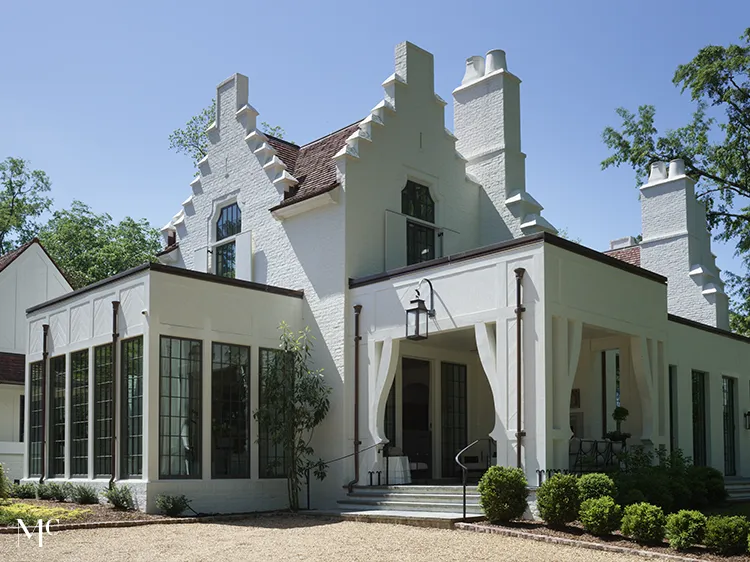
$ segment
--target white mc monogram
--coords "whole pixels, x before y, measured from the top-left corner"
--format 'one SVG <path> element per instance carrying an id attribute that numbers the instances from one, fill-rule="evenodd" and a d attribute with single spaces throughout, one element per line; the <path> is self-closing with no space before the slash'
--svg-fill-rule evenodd
<path id="1" fill-rule="evenodd" d="M 50 529 L 51 522 L 55 522 L 59 524 L 59 519 L 51 519 L 47 521 L 45 525 L 42 519 L 39 519 L 36 526 L 32 526 L 30 532 L 22 519 L 18 519 L 18 543 L 20 546 L 20 532 L 22 528 L 27 538 L 32 538 L 34 533 L 38 528 L 38 545 L 41 549 L 43 545 L 43 535 L 45 531 L 49 535 L 53 534 Z"/>

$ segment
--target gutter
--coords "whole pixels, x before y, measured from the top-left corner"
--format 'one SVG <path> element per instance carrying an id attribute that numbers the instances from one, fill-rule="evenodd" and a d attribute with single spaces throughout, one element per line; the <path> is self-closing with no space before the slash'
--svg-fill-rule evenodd
<path id="1" fill-rule="evenodd" d="M 359 344 L 361 340 L 360 329 L 360 317 L 362 305 L 354 305 L 355 330 L 354 341 L 355 346 L 354 353 L 354 473 L 355 471 L 354 479 L 347 484 L 349 493 L 352 493 L 353 488 L 359 481 L 359 448 L 360 444 L 359 435 L 359 359 L 360 357 Z"/>
<path id="2" fill-rule="evenodd" d="M 111 476 L 109 482 L 109 488 L 113 489 L 116 473 L 116 428 L 117 396 L 116 392 L 117 388 L 116 382 L 117 366 L 117 346 L 119 335 L 118 331 L 119 301 L 112 301 L 112 340 L 111 363 L 111 385 L 112 407 L 112 416 L 110 421 L 111 445 Z"/>
<path id="3" fill-rule="evenodd" d="M 41 439 L 41 463 L 39 484 L 43 484 L 46 470 L 47 442 L 46 436 L 47 424 L 46 425 L 47 417 L 47 381 L 48 359 L 49 355 L 48 350 L 49 324 L 43 324 L 43 340 L 42 345 L 43 349 L 42 374 L 42 394 L 41 398 L 42 406 L 41 418 L 42 416 Z"/>
<path id="4" fill-rule="evenodd" d="M 522 303 L 522 284 L 525 271 L 524 267 L 515 269 L 516 283 L 516 306 L 515 310 L 516 318 L 516 341 L 517 355 L 516 359 L 517 363 L 516 375 L 517 397 L 517 430 L 516 434 L 517 444 L 517 467 L 522 469 L 522 439 L 527 435 L 523 429 L 522 420 L 522 333 L 522 317 L 523 313 L 526 309 Z"/>

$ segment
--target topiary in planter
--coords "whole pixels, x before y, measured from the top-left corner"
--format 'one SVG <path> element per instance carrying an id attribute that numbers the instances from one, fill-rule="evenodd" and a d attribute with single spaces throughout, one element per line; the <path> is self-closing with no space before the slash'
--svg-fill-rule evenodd
<path id="1" fill-rule="evenodd" d="M 580 494 L 576 475 L 557 474 L 545 481 L 537 490 L 537 505 L 541 518 L 551 526 L 563 526 L 577 519 L 580 508 Z"/>
<path id="2" fill-rule="evenodd" d="M 527 507 L 528 484 L 522 469 L 497 466 L 492 466 L 485 473 L 480 480 L 478 487 L 478 491 L 480 495 L 480 503 L 485 514 L 491 523 L 504 523 L 522 517 Z"/>
<path id="3" fill-rule="evenodd" d="M 588 499 L 581 504 L 579 519 L 585 530 L 593 535 L 602 536 L 608 535 L 617 530 L 620 524 L 622 516 L 622 510 L 609 495 L 604 497 L 594 498 Z"/>
<path id="4" fill-rule="evenodd" d="M 634 539 L 639 542 L 647 544 L 661 543 L 664 540 L 666 519 L 661 508 L 644 502 L 631 505 L 625 508 L 621 526 L 621 532 L 626 536 Z"/>
<path id="5" fill-rule="evenodd" d="M 601 473 L 589 473 L 578 478 L 578 484 L 581 502 L 588 500 L 609 496 L 614 497 L 616 493 L 616 487 L 614 481 L 608 475 Z"/>
<path id="6" fill-rule="evenodd" d="M 718 553 L 724 555 L 731 555 L 744 553 L 747 549 L 748 543 L 748 535 L 750 532 L 750 525 L 745 517 L 739 516 L 713 516 L 708 518 L 706 525 L 704 541 L 704 545 Z"/>
<path id="7" fill-rule="evenodd" d="M 707 519 L 701 512 L 692 510 L 682 510 L 678 512 L 671 514 L 667 517 L 666 532 L 670 547 L 676 550 L 684 550 L 702 542 L 705 531 Z"/>

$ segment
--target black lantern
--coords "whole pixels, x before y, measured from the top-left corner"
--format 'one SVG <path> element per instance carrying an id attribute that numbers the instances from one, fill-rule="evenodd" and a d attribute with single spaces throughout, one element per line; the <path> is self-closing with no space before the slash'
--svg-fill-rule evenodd
<path id="1" fill-rule="evenodd" d="M 746 430 L 750 430 L 750 411 L 744 414 L 744 420 L 745 424 L 744 425 Z"/>
<path id="2" fill-rule="evenodd" d="M 419 298 L 419 293 L 416 298 L 410 302 L 413 307 L 406 310 L 406 338 L 410 340 L 420 340 L 427 339 L 428 335 L 428 326 L 429 312 L 423 299 Z"/>

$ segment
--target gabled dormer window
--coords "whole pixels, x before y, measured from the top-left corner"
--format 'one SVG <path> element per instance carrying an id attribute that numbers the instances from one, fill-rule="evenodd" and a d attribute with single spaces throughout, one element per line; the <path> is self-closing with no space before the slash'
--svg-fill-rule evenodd
<path id="1" fill-rule="evenodd" d="M 434 203 L 428 187 L 408 180 L 406 185 L 402 192 L 402 213 L 417 220 L 407 220 L 406 236 L 407 254 L 407 265 L 428 261 L 435 258 L 435 214 Z"/>
<path id="2" fill-rule="evenodd" d="M 240 233 L 242 228 L 241 219 L 241 211 L 236 202 L 221 209 L 216 225 L 216 241 L 219 242 L 226 239 L 229 240 L 223 244 L 218 244 L 215 248 L 216 274 L 220 276 L 234 278 L 236 271 L 236 248 L 235 237 Z"/>

